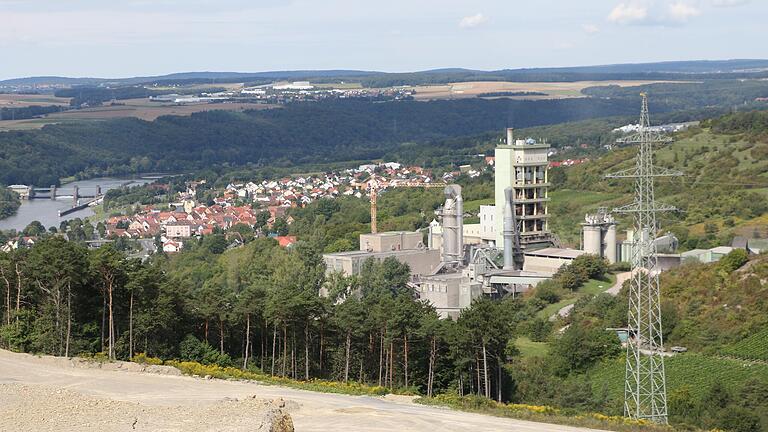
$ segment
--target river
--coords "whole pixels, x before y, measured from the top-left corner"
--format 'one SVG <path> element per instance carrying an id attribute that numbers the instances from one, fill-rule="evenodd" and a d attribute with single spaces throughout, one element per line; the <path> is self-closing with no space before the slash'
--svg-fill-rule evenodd
<path id="1" fill-rule="evenodd" d="M 83 218 L 95 215 L 90 207 L 59 217 L 58 212 L 71 208 L 73 204 L 73 197 L 61 196 L 55 200 L 45 199 L 22 200 L 21 205 L 16 214 L 0 221 L 0 230 L 22 230 L 30 223 L 36 220 L 40 222 L 47 228 L 54 226 L 58 228 L 62 221 L 77 218 Z M 81 194 L 93 195 L 98 185 L 103 192 L 126 185 L 132 186 L 150 183 L 158 178 L 153 176 L 137 176 L 133 177 L 116 178 L 112 177 L 91 179 L 62 184 L 59 188 L 63 194 L 70 194 L 75 186 L 79 187 Z M 85 202 L 91 198 L 81 198 L 81 202 Z"/>

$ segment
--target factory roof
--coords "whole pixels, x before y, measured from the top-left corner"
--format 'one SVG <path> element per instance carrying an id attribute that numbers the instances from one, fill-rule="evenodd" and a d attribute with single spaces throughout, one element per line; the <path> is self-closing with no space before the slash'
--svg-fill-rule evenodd
<path id="1" fill-rule="evenodd" d="M 726 254 L 730 253 L 733 249 L 732 247 L 726 246 L 719 246 L 711 249 L 712 253 L 722 254 Z"/>
<path id="2" fill-rule="evenodd" d="M 702 255 L 703 254 L 710 252 L 709 250 L 705 249 L 692 249 L 694 250 L 687 251 L 682 253 L 681 256 L 685 257 Z"/>
<path id="3" fill-rule="evenodd" d="M 333 253 L 323 254 L 324 257 L 332 257 L 339 258 L 348 257 L 352 258 L 357 257 L 363 257 L 386 256 L 405 255 L 422 254 L 431 249 L 406 249 L 404 250 L 398 250 L 377 252 L 363 251 L 359 250 Z"/>
<path id="4" fill-rule="evenodd" d="M 387 231 L 389 232 L 370 233 L 366 233 L 361 235 L 372 236 L 377 236 L 381 237 L 388 236 L 399 236 L 409 234 L 419 234 L 419 232 L 415 231 Z"/>
<path id="5" fill-rule="evenodd" d="M 573 259 L 577 257 L 586 253 L 585 251 L 573 249 L 561 248 L 546 248 L 532 251 L 525 251 L 525 255 L 546 257 L 568 259 Z"/>

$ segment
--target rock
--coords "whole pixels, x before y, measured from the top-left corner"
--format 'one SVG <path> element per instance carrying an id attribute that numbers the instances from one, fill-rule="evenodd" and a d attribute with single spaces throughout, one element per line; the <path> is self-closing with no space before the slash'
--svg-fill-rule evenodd
<path id="1" fill-rule="evenodd" d="M 259 427 L 256 431 L 263 432 L 294 432 L 294 426 L 290 415 L 282 410 L 273 408 L 267 411 L 264 416 L 264 419 Z"/>

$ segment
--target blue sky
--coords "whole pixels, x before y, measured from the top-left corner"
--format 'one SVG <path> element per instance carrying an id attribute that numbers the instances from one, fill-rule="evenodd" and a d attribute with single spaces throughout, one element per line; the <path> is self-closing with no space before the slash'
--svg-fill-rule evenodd
<path id="1" fill-rule="evenodd" d="M 415 0 L 121 0 L 0 0 L 0 79 L 36 75 L 120 77 L 190 71 L 248 71 L 311 69 L 348 69 L 408 71 L 448 67 L 487 69 L 585 65 L 697 59 L 768 58 L 768 0 Z"/>

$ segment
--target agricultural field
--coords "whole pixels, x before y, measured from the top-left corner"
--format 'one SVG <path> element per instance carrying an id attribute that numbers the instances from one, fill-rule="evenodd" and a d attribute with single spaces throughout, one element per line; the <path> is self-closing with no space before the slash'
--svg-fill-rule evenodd
<path id="1" fill-rule="evenodd" d="M 580 92 L 587 87 L 618 85 L 622 87 L 629 87 L 666 82 L 664 81 L 620 80 L 614 81 L 588 81 L 566 82 L 514 82 L 496 81 L 462 82 L 438 85 L 414 86 L 416 100 L 424 100 L 470 98 L 489 93 L 509 92 L 544 93 L 544 95 L 537 94 L 516 96 L 510 96 L 515 99 L 526 99 L 530 100 L 586 97 Z"/>
<path id="2" fill-rule="evenodd" d="M 246 103 L 189 104 L 183 105 L 152 103 L 145 99 L 129 99 L 123 101 L 118 105 L 98 107 L 67 111 L 48 115 L 43 118 L 11 121 L 4 121 L 0 126 L 0 131 L 7 130 L 21 130 L 36 129 L 48 124 L 131 117 L 152 121 L 161 116 L 169 115 L 180 116 L 188 116 L 197 112 L 218 110 L 235 111 L 255 110 L 277 108 L 277 105 Z"/>
<path id="3" fill-rule="evenodd" d="M 730 356 L 743 359 L 764 361 L 768 362 L 768 329 L 764 329 L 738 342 L 733 344 L 725 349 L 724 354 Z"/>
<path id="4" fill-rule="evenodd" d="M 32 106 L 48 106 L 52 105 L 63 106 L 69 106 L 70 100 L 69 98 L 62 98 L 51 95 L 43 94 L 4 94 L 0 93 L 0 108 L 22 108 Z"/>
<path id="5" fill-rule="evenodd" d="M 768 382 L 768 364 L 761 364 L 725 358 L 713 357 L 690 353 L 685 353 L 666 358 L 665 363 L 668 393 L 671 399 L 681 392 L 690 392 L 691 396 L 700 400 L 713 385 L 717 382 L 734 391 L 740 389 L 747 382 L 753 379 Z M 592 370 L 591 375 L 592 386 L 596 391 L 606 389 L 610 398 L 619 399 L 623 398 L 624 384 L 625 362 L 624 356 L 597 364 Z"/>

